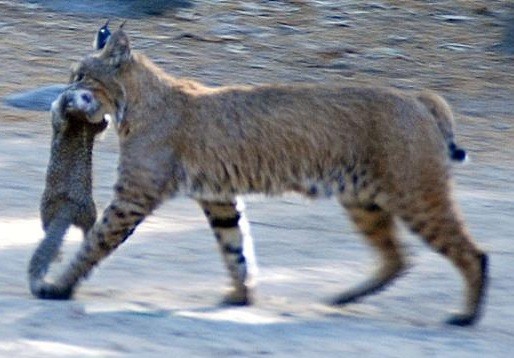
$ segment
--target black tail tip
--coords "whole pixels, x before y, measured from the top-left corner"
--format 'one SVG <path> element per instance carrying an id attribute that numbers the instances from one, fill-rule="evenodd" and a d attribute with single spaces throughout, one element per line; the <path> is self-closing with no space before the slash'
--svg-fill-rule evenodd
<path id="1" fill-rule="evenodd" d="M 449 150 L 450 158 L 454 161 L 462 162 L 466 160 L 467 155 L 465 150 L 461 148 L 459 148 L 456 144 L 452 142 L 449 146 Z"/>

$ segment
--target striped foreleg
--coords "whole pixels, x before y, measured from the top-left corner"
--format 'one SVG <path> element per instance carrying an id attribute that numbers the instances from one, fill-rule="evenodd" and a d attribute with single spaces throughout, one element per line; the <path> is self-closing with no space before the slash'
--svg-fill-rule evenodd
<path id="1" fill-rule="evenodd" d="M 84 279 L 100 261 L 109 255 L 132 234 L 137 226 L 159 203 L 159 195 L 151 195 L 137 188 L 128 188 L 119 183 L 115 188 L 115 196 L 111 203 L 105 210 L 101 218 L 88 233 L 79 250 L 67 267 L 53 282 L 48 282 L 42 278 L 32 284 L 32 293 L 39 298 L 50 299 L 69 299 L 72 295 L 80 280 Z"/>

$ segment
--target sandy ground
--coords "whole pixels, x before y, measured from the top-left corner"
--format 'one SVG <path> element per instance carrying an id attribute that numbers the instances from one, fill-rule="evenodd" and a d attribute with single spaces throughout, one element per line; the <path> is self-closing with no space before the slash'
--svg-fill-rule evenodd
<path id="1" fill-rule="evenodd" d="M 504 51 L 508 1 L 381 1 L 377 2 L 292 0 L 288 1 L 195 1 L 188 6 L 151 15 L 138 13 L 126 24 L 136 50 L 143 51 L 174 75 L 194 77 L 210 84 L 297 81 L 384 84 L 407 89 L 430 88 L 441 92 L 451 103 L 458 117 L 458 140 L 473 158 L 468 165 L 455 167 L 456 195 L 475 239 L 491 253 L 491 282 L 485 316 L 475 328 L 459 329 L 441 325 L 449 310 L 461 307 L 461 281 L 454 268 L 407 233 L 403 234 L 413 267 L 388 290 L 361 303 L 335 310 L 324 304 L 329 298 L 368 276 L 375 261 L 333 200 L 309 202 L 294 196 L 275 199 L 247 198 L 247 205 L 260 266 L 257 305 L 247 308 L 222 308 L 217 306 L 228 280 L 206 222 L 196 204 L 186 198 L 167 203 L 80 287 L 74 301 L 52 302 L 33 299 L 27 289 L 26 266 L 37 242 L 42 238 L 38 210 L 49 152 L 50 126 L 48 113 L 14 109 L 0 103 L 0 356 L 32 357 L 147 356 L 356 356 L 510 356 L 514 345 L 514 284 L 511 279 L 514 196 L 513 136 L 514 86 L 513 57 Z M 90 51 L 92 36 L 105 19 L 104 14 L 83 12 L 64 13 L 29 2 L 0 1 L 0 97 L 52 84 L 66 83 L 71 63 Z M 111 131 L 95 146 L 95 198 L 100 209 L 108 203 L 118 154 L 116 135 Z M 82 238 L 72 229 L 67 238 L 64 262 Z"/>

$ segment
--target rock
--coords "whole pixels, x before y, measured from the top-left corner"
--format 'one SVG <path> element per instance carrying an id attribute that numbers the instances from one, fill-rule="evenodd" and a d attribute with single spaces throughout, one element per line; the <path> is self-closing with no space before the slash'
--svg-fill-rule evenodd
<path id="1" fill-rule="evenodd" d="M 461 15 L 453 15 L 449 14 L 451 15 L 438 15 L 437 18 L 442 20 L 446 22 L 450 22 L 452 23 L 468 21 L 473 20 L 474 18 L 469 16 Z"/>
<path id="2" fill-rule="evenodd" d="M 49 111 L 52 103 L 68 85 L 57 84 L 47 86 L 23 92 L 9 95 L 3 98 L 4 103 L 10 106 L 22 109 L 40 111 Z"/>
<path id="3" fill-rule="evenodd" d="M 459 52 L 463 52 L 468 51 L 474 49 L 474 47 L 470 45 L 459 43 L 444 43 L 438 46 L 441 48 Z"/>

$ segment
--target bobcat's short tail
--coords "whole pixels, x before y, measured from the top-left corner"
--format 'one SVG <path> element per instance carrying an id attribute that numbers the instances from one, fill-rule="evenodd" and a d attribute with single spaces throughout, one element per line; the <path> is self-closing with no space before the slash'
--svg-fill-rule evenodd
<path id="1" fill-rule="evenodd" d="M 465 161 L 467 157 L 466 151 L 458 146 L 454 141 L 454 120 L 452 111 L 447 102 L 442 97 L 435 93 L 430 91 L 423 91 L 416 97 L 428 110 L 433 116 L 444 139 L 447 144 L 448 152 L 450 159 L 454 161 L 461 162 Z"/>

